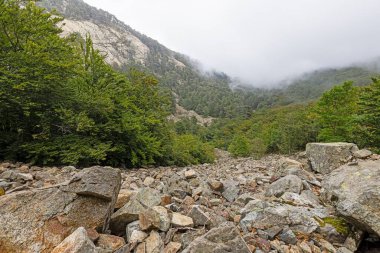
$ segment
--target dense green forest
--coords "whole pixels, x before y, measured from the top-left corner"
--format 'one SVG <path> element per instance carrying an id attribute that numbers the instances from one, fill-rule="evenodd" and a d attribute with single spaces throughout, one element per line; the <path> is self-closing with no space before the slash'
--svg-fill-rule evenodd
<path id="1" fill-rule="evenodd" d="M 313 141 L 350 141 L 375 150 L 380 150 L 380 81 L 374 78 L 370 84 L 364 82 L 372 72 L 364 73 L 361 69 L 347 68 L 342 75 L 329 71 L 313 75 L 309 82 L 292 84 L 283 89 L 265 90 L 241 88 L 234 90 L 229 89 L 230 77 L 219 73 L 206 74 L 202 78 L 194 69 L 188 68 L 168 70 L 164 60 L 159 67 L 152 59 L 152 66 L 147 64 L 145 70 L 132 65 L 114 69 L 106 63 L 103 55 L 95 49 L 90 36 L 85 38 L 75 35 L 63 38 L 58 23 L 63 19 L 56 13 L 47 12 L 32 1 L 10 0 L 0 0 L 0 109 L 0 159 L 25 161 L 37 164 L 76 165 L 106 164 L 116 166 L 132 167 L 151 165 L 184 165 L 210 162 L 214 160 L 213 147 L 229 150 L 235 156 L 261 156 L 268 153 L 291 153 L 304 149 L 306 143 Z M 182 104 L 201 113 L 218 117 L 210 127 L 199 126 L 195 119 L 187 119 L 174 123 L 167 120 L 173 108 L 172 90 L 181 96 Z M 353 74 L 360 79 L 353 79 L 361 86 L 354 86 L 352 82 L 345 82 L 324 93 L 322 92 Z M 156 68 L 162 68 L 166 75 L 157 75 Z M 149 68 L 154 73 L 157 77 L 148 73 Z M 179 85 L 178 80 L 188 80 Z"/>
<path id="2" fill-rule="evenodd" d="M 80 38 L 73 36 L 66 38 L 59 37 L 61 31 L 56 24 L 63 19 L 56 15 L 53 16 L 35 5 L 33 1 L 0 0 L 0 23 L 2 31 L 0 35 L 0 159 L 8 159 L 33 162 L 39 164 L 73 164 L 86 165 L 98 163 L 130 167 L 146 165 L 172 164 L 185 165 L 189 163 L 211 162 L 213 158 L 212 148 L 199 140 L 196 136 L 176 135 L 174 129 L 170 127 L 166 119 L 171 109 L 170 96 L 159 89 L 155 77 L 132 69 L 126 73 L 117 72 L 105 63 L 103 56 L 94 48 L 90 37 Z"/>

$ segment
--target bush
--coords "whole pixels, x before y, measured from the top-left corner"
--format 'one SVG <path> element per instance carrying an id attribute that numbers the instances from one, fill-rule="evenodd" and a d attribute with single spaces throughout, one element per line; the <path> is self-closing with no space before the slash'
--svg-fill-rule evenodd
<path id="1" fill-rule="evenodd" d="M 233 139 L 231 143 L 228 147 L 228 151 L 235 157 L 247 157 L 251 155 L 252 151 L 252 147 L 248 139 L 244 136 L 240 135 L 236 135 Z"/>

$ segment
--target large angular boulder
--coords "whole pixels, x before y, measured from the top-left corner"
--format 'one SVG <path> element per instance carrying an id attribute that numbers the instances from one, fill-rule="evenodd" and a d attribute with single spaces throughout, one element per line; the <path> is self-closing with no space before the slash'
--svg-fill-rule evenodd
<path id="1" fill-rule="evenodd" d="M 237 228 L 231 223 L 225 223 L 220 226 L 216 228 L 211 229 L 208 233 L 194 240 L 187 248 L 182 251 L 182 253 L 220 253 L 224 252 L 245 253 L 251 253 L 247 245 L 241 236 Z"/>
<path id="2" fill-rule="evenodd" d="M 306 147 L 306 154 L 311 164 L 312 169 L 322 174 L 327 174 L 336 169 L 348 161 L 348 159 L 352 156 L 354 152 L 358 151 L 358 147 L 352 143 L 336 142 L 338 143 L 308 143 Z"/>
<path id="3" fill-rule="evenodd" d="M 380 237 L 380 160 L 375 161 L 362 161 L 354 166 L 345 165 L 326 176 L 322 182 L 322 197 L 333 204 L 338 212 L 345 217 L 352 223 L 358 227 L 369 232 L 375 233 Z"/>
<path id="4" fill-rule="evenodd" d="M 90 228 L 96 228 L 101 231 L 106 232 L 108 229 L 110 217 L 113 211 L 117 196 L 120 189 L 121 179 L 120 171 L 112 168 L 96 167 L 91 167 L 83 170 L 77 174 L 68 182 L 50 187 L 8 194 L 0 197 L 0 252 L 50 252 L 68 236 L 79 227 Z"/>

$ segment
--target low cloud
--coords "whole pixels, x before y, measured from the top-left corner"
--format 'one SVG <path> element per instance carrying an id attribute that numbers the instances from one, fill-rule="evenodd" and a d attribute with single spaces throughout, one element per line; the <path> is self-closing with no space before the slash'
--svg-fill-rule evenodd
<path id="1" fill-rule="evenodd" d="M 380 56 L 380 34 L 379 30 L 380 2 L 376 0 L 289 0 L 285 1 L 275 0 L 194 0 L 190 1 L 172 0 L 107 0 L 84 0 L 90 4 L 108 11 L 135 29 L 157 40 L 169 48 L 188 55 L 199 61 L 208 68 L 222 71 L 239 78 L 256 86 L 270 85 L 284 79 L 296 76 L 302 73 L 320 68 L 346 66 L 355 62 L 362 62 Z"/>

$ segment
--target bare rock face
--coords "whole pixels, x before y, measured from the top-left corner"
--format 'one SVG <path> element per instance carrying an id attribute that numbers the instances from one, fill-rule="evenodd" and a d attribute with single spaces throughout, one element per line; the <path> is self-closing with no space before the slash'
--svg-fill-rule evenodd
<path id="1" fill-rule="evenodd" d="M 327 174 L 336 169 L 348 161 L 348 159 L 352 156 L 354 152 L 358 151 L 358 147 L 352 143 L 346 143 L 340 142 L 338 143 L 308 143 L 306 147 L 306 153 L 311 163 L 312 169 L 322 174 Z"/>
<path id="2" fill-rule="evenodd" d="M 322 195 L 326 200 L 331 202 L 335 206 L 337 211 L 355 225 L 360 228 L 369 232 L 375 233 L 380 237 L 380 160 L 374 161 L 366 160 L 368 161 L 360 161 L 357 165 L 353 166 L 345 165 L 334 171 L 325 178 L 322 183 L 323 190 Z"/>
<path id="3" fill-rule="evenodd" d="M 246 253 L 251 253 L 247 245 L 243 239 L 240 235 L 238 230 L 233 224 L 229 223 L 225 223 L 220 226 L 211 230 L 203 236 L 199 237 L 192 242 L 182 253 L 219 253 L 223 252 Z"/>
<path id="4" fill-rule="evenodd" d="M 118 193 L 120 189 L 121 179 L 120 171 L 112 168 L 94 167 L 85 169 L 78 173 L 68 182 L 50 187 L 18 192 L 4 195 L 0 199 L 0 252 L 6 252 L 10 253 L 17 252 L 50 252 L 68 236 L 75 231 L 78 227 L 91 228 L 96 228 L 105 232 L 108 228 L 110 217 L 114 207 Z"/>

